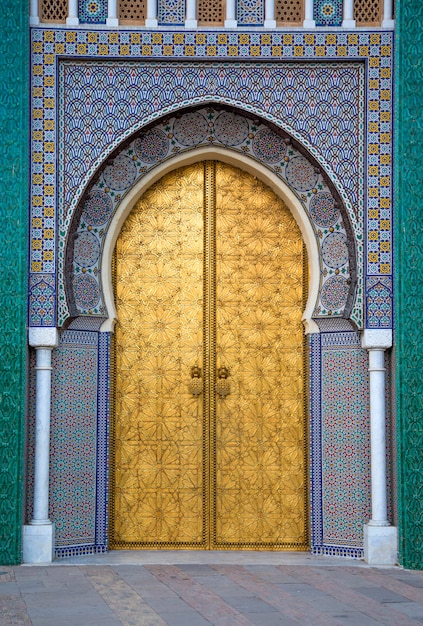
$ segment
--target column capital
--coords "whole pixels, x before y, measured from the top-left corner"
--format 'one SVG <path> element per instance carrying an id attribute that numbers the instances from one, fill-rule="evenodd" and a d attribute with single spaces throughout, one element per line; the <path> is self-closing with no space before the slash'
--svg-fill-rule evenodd
<path id="1" fill-rule="evenodd" d="M 28 341 L 30 346 L 35 348 L 39 348 L 52 349 L 57 347 L 59 343 L 59 337 L 57 329 L 53 327 L 30 327 L 28 330 Z"/>
<path id="2" fill-rule="evenodd" d="M 367 329 L 362 332 L 361 337 L 361 344 L 363 348 L 369 350 L 374 349 L 385 350 L 392 347 L 392 330 L 388 329 Z"/>

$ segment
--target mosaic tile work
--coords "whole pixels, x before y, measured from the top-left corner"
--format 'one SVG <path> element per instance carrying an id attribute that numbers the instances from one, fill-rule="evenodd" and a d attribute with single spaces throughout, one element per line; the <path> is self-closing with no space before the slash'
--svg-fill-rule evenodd
<path id="1" fill-rule="evenodd" d="M 19 0 L 10 0 L 3 8 L 0 18 L 1 39 L 0 44 L 2 63 L 0 69 L 1 97 L 2 101 L 1 114 L 2 151 L 0 156 L 2 197 L 0 212 L 1 244 L 0 251 L 0 297 L 2 317 L 2 329 L 0 341 L 0 382 L 1 386 L 0 431 L 0 495 L 0 563 L 12 565 L 20 562 L 22 546 L 22 486 L 24 465 L 23 461 L 25 441 L 24 433 L 26 357 L 27 265 L 28 183 L 29 136 L 28 121 L 29 72 L 28 63 L 29 53 L 28 4 Z"/>
<path id="2" fill-rule="evenodd" d="M 404 568 L 423 569 L 423 536 L 422 513 L 423 491 L 423 414 L 422 410 L 423 390 L 422 366 L 423 346 L 421 334 L 423 290 L 422 272 L 423 268 L 422 173 L 423 147 L 419 139 L 423 131 L 423 66 L 421 62 L 421 52 L 423 45 L 423 2 L 398 2 L 396 18 L 399 32 L 396 48 L 396 161 L 397 165 L 395 185 L 396 203 L 396 236 L 395 240 L 397 268 L 395 286 L 397 300 L 396 313 L 397 317 L 395 338 L 397 354 L 396 385 L 397 393 L 398 480 L 401 487 L 398 492 L 399 540 L 400 563 Z"/>
<path id="3" fill-rule="evenodd" d="M 236 17 L 238 26 L 264 25 L 264 0 L 237 0 L 236 5 Z"/>
<path id="4" fill-rule="evenodd" d="M 52 353 L 52 402 L 51 435 L 50 508 L 51 518 L 55 523 L 57 549 L 71 545 L 91 545 L 95 543 L 96 529 L 96 467 L 97 445 L 97 400 L 98 334 L 93 332 L 67 331 L 61 335 L 59 347 Z"/>
<path id="5" fill-rule="evenodd" d="M 78 55 L 79 60 L 100 56 L 120 61 L 127 59 L 172 60 L 209 59 L 219 65 L 226 65 L 221 59 L 242 62 L 258 58 L 273 60 L 267 73 L 262 63 L 260 77 L 274 76 L 275 61 L 331 61 L 361 60 L 365 69 L 366 89 L 360 89 L 359 100 L 366 103 L 368 124 L 366 159 L 359 157 L 358 168 L 366 166 L 367 200 L 367 274 L 372 275 L 391 275 L 391 231 L 392 57 L 392 32 L 321 33 L 177 32 L 148 32 L 33 29 L 33 64 L 32 93 L 33 100 L 32 217 L 40 220 L 32 228 L 31 271 L 37 273 L 54 273 L 54 249 L 48 248 L 54 227 L 55 204 L 54 183 L 59 175 L 60 187 L 68 195 L 73 184 L 64 174 L 56 171 L 56 151 L 57 110 L 74 106 L 77 116 L 86 105 L 78 98 L 65 104 L 63 91 L 59 95 L 60 108 L 56 100 L 58 55 Z M 163 80 L 148 92 L 149 108 L 143 112 L 146 121 L 169 111 L 172 106 L 181 107 L 207 98 L 232 104 L 231 89 L 239 96 L 245 94 L 245 107 L 280 125 L 281 113 L 279 107 L 294 102 L 290 99 L 279 100 L 274 112 L 270 110 L 272 90 L 255 88 L 256 77 L 251 77 L 246 93 L 234 74 L 235 63 L 230 66 L 223 83 L 213 65 L 201 68 L 203 79 L 195 89 L 187 89 L 194 79 L 187 66 L 177 79 L 177 90 L 188 94 L 188 99 L 178 96 L 176 106 L 169 101 Z M 135 108 L 126 115 L 131 128 L 110 125 L 106 142 L 103 129 L 93 136 L 93 141 L 73 157 L 73 172 L 79 182 L 74 189 L 81 190 L 100 163 L 122 139 L 141 125 L 137 99 L 138 89 L 131 89 L 126 100 Z M 298 138 L 322 164 L 331 176 L 336 175 L 312 142 L 319 141 L 325 146 L 328 135 L 326 127 L 314 137 L 307 137 L 308 125 L 302 113 L 305 103 L 300 106 L 297 130 Z M 310 99 L 310 85 L 305 84 L 306 102 Z M 82 133 L 80 137 L 75 136 L 76 145 L 84 145 Z M 323 91 L 329 95 L 333 90 L 329 82 Z M 346 119 L 351 112 L 351 104 L 346 103 Z M 349 138 L 347 131 L 340 139 L 341 145 Z M 56 318 L 55 310 L 50 309 L 46 316 Z M 91 118 L 86 115 L 82 119 L 84 128 Z M 343 162 L 348 171 L 355 163 Z M 98 102 L 98 109 L 102 113 L 105 104 Z M 105 119 L 113 117 L 114 111 L 108 111 Z M 331 163 L 336 161 L 335 154 L 330 154 Z M 337 74 L 328 70 L 330 77 Z M 359 184 L 365 182 L 359 175 Z M 232 87 L 231 79 L 238 83 Z M 74 198 L 78 201 L 78 191 Z"/>
<path id="6" fill-rule="evenodd" d="M 314 0 L 314 4 L 313 9 L 316 26 L 342 26 L 343 10 L 343 4 L 342 0 Z"/>
<path id="7" fill-rule="evenodd" d="M 52 354 L 52 404 L 50 468 L 50 517 L 56 524 L 56 557 L 107 552 L 107 492 L 109 397 L 110 337 L 108 333 L 68 330 L 61 334 L 59 347 Z M 35 351 L 31 349 L 29 362 L 27 456 L 26 521 L 32 519 L 33 495 L 35 420 Z M 79 318 L 73 325 L 88 328 L 93 325 L 91 320 Z"/>
<path id="8" fill-rule="evenodd" d="M 306 147 L 345 192 L 345 199 L 354 209 L 356 222 L 363 216 L 361 181 L 363 176 L 362 157 L 364 106 L 361 96 L 364 85 L 364 69 L 362 64 L 338 64 L 335 70 L 327 65 L 283 64 L 217 64 L 206 68 L 200 63 L 187 63 L 182 73 L 179 64 L 142 64 L 131 62 L 117 64 L 98 61 L 87 63 L 65 61 L 59 65 L 59 87 L 65 104 L 60 121 L 60 138 L 64 146 L 60 161 L 60 174 L 64 179 L 64 195 L 60 199 L 60 212 L 65 218 L 76 203 L 79 186 L 87 181 L 107 153 L 125 137 L 160 114 L 203 101 L 221 101 L 251 111 L 276 123 Z M 123 158 L 118 174 L 119 180 L 110 179 L 110 186 L 117 191 L 126 187 L 135 179 L 136 169 L 130 159 Z M 202 117 L 191 116 L 190 121 L 189 146 L 201 143 L 208 134 L 207 123 Z M 178 140 L 186 131 L 181 122 L 175 122 L 175 135 Z M 291 164 L 292 176 L 301 174 L 301 161 Z M 307 182 L 310 175 L 307 169 L 303 173 Z"/>
<path id="9" fill-rule="evenodd" d="M 95 24 L 102 24 L 106 23 L 107 13 L 107 0 L 78 0 L 78 14 L 80 23 Z"/>
<path id="10" fill-rule="evenodd" d="M 185 0 L 159 0 L 158 7 L 158 21 L 160 25 L 171 25 L 175 26 L 184 24 L 185 14 Z"/>
<path id="11" fill-rule="evenodd" d="M 321 275 L 322 295 L 314 313 L 317 317 L 342 315 L 345 311 L 355 267 L 351 269 L 344 218 L 322 176 L 313 164 L 267 126 L 243 116 L 212 107 L 188 113 L 176 118 L 172 117 L 143 133 L 127 146 L 96 175 L 95 183 L 89 188 L 74 242 L 72 279 L 74 303 L 80 315 L 105 315 L 106 311 L 102 298 L 100 278 L 102 261 L 100 250 L 103 246 L 111 221 L 123 197 L 140 179 L 165 160 L 192 148 L 210 145 L 229 148 L 261 162 L 289 186 L 300 202 L 314 227 L 318 250 L 321 245 Z M 361 285 L 359 285 L 356 303 L 361 310 Z M 358 251 L 358 259 L 362 258 L 361 247 Z"/>
<path id="12" fill-rule="evenodd" d="M 359 336 L 356 332 L 323 332 L 311 337 L 311 377 L 310 381 L 311 413 L 311 457 L 312 525 L 312 547 L 314 553 L 362 557 L 363 525 L 371 516 L 370 483 L 370 449 L 369 396 L 367 366 L 367 352 L 361 348 Z"/>
<path id="13" fill-rule="evenodd" d="M 367 305 L 366 310 L 367 319 L 366 328 L 392 328 L 393 323 L 392 282 L 392 278 L 388 276 L 380 276 L 376 277 L 372 276 L 367 278 L 366 298 Z"/>

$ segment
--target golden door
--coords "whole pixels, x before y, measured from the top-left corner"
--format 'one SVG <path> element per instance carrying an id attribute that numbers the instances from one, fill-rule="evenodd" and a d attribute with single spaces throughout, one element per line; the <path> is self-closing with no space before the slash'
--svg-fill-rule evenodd
<path id="1" fill-rule="evenodd" d="M 114 421 L 112 430 L 110 543 L 112 548 L 286 549 L 299 551 L 307 547 L 307 507 L 304 367 L 304 347 L 301 317 L 304 302 L 305 262 L 301 233 L 285 204 L 265 185 L 250 174 L 220 162 L 204 161 L 169 173 L 147 191 L 126 220 L 115 249 L 115 284 L 118 319 L 115 335 Z"/>

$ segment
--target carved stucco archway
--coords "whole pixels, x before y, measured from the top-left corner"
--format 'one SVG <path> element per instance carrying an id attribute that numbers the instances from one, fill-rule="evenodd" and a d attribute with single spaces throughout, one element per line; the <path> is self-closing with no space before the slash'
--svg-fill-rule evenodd
<path id="1" fill-rule="evenodd" d="M 232 164 L 253 174 L 271 187 L 287 204 L 300 227 L 309 256 L 309 297 L 304 313 L 306 333 L 319 330 L 313 319 L 324 317 L 350 317 L 359 327 L 362 315 L 360 298 L 357 300 L 357 279 L 356 234 L 347 209 L 341 201 L 341 195 L 315 160 L 293 139 L 267 123 L 220 107 L 195 110 L 182 111 L 180 115 L 165 119 L 145 129 L 116 150 L 97 172 L 75 212 L 68 234 L 66 266 L 65 270 L 68 305 L 72 317 L 87 316 L 103 318 L 102 330 L 113 330 L 115 312 L 111 284 L 111 259 L 115 242 L 122 225 L 135 202 L 148 187 L 170 170 L 202 159 L 216 159 Z"/>

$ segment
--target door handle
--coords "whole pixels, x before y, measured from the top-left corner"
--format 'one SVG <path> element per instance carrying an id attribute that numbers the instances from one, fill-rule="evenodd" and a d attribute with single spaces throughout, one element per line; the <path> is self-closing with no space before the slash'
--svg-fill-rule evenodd
<path id="1" fill-rule="evenodd" d="M 229 375 L 229 369 L 225 367 L 221 367 L 217 369 L 217 376 L 215 388 L 216 392 L 222 400 L 230 393 L 230 387 L 229 383 L 227 379 Z"/>
<path id="2" fill-rule="evenodd" d="M 202 372 L 200 367 L 196 366 L 191 367 L 191 380 L 189 384 L 189 390 L 192 395 L 197 398 L 201 394 L 203 390 Z"/>

